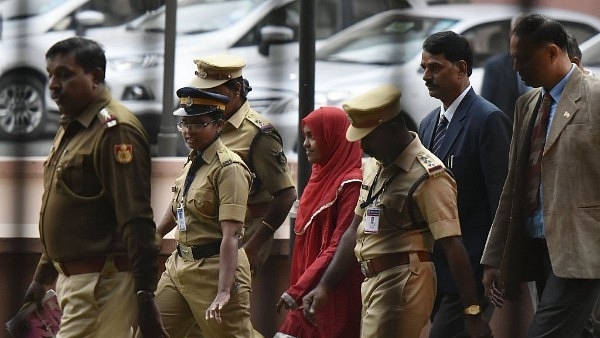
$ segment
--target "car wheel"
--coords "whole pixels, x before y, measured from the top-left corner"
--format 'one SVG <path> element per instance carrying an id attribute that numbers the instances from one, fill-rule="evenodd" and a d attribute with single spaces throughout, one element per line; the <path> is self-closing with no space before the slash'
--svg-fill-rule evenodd
<path id="1" fill-rule="evenodd" d="M 13 74 L 0 79 L 0 139 L 34 139 L 40 136 L 43 132 L 46 119 L 44 85 L 42 81 L 34 77 Z"/>

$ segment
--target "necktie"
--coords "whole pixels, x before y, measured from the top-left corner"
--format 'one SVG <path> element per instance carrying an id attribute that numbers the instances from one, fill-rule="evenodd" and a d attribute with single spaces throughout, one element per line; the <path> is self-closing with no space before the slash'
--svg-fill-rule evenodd
<path id="1" fill-rule="evenodd" d="M 529 164 L 527 171 L 527 200 L 528 210 L 530 214 L 534 213 L 539 203 L 539 190 L 541 175 L 541 160 L 544 148 L 552 98 L 550 94 L 546 92 L 542 99 L 531 134 Z"/>
<path id="2" fill-rule="evenodd" d="M 432 152 L 436 155 L 438 155 L 438 152 L 441 146 L 443 140 L 445 136 L 447 127 L 448 125 L 448 121 L 445 116 L 445 115 L 442 114 L 439 122 L 436 129 L 432 148 Z"/>

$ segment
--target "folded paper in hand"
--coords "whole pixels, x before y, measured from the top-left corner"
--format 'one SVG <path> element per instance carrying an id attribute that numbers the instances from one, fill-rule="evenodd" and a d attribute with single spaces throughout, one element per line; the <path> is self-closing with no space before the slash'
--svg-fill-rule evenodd
<path id="1" fill-rule="evenodd" d="M 54 338 L 58 331 L 62 314 L 58 303 L 56 294 L 54 290 L 48 290 L 42 301 L 43 308 L 39 311 L 35 303 L 28 303 L 11 319 L 5 325 L 13 338 Z"/>

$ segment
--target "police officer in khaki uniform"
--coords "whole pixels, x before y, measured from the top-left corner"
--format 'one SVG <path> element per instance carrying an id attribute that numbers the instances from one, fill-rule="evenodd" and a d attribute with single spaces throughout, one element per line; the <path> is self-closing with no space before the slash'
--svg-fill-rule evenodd
<path id="1" fill-rule="evenodd" d="M 135 313 L 140 327 L 145 337 L 168 337 L 161 324 L 158 310 L 152 298 L 157 283 L 157 260 L 158 248 L 155 242 L 155 227 L 150 201 L 151 159 L 148 138 L 141 124 L 130 111 L 111 97 L 104 80 L 106 61 L 104 51 L 95 41 L 77 37 L 58 42 L 49 49 L 46 56 L 50 95 L 58 105 L 61 116 L 61 125 L 55 137 L 53 147 L 44 165 L 44 190 L 39 222 L 39 228 L 43 251 L 31 284 L 25 296 L 26 301 L 40 302 L 47 288 L 55 281 L 62 315 L 58 338 L 129 337 Z"/>
<path id="2" fill-rule="evenodd" d="M 174 228 L 177 248 L 166 262 L 166 268 L 157 286 L 156 301 L 160 308 L 165 328 L 172 338 L 183 337 L 196 322 L 203 337 L 233 337 L 244 338 L 253 337 L 253 330 L 250 320 L 250 301 L 251 279 L 249 261 L 240 244 L 246 214 L 248 194 L 252 180 L 250 172 L 240 157 L 224 145 L 219 136 L 223 127 L 223 112 L 229 99 L 225 96 L 203 91 L 196 88 L 184 87 L 177 91 L 182 107 L 173 113 L 183 118 L 177 125 L 186 143 L 192 150 L 184 167 L 175 183 L 173 199 L 158 227 L 158 235 L 163 236 Z"/>
<path id="3" fill-rule="evenodd" d="M 270 122 L 251 108 L 246 97 L 251 88 L 242 76 L 242 70 L 246 63 L 243 58 L 233 55 L 213 55 L 200 58 L 194 61 L 197 68 L 190 86 L 227 96 L 230 100 L 225 109 L 225 122 L 221 138 L 224 144 L 230 149 L 239 154 L 255 175 L 248 200 L 248 213 L 245 222 L 244 246 L 253 270 L 259 269 L 266 261 L 270 253 L 274 233 L 285 220 L 291 207 L 297 196 L 292 177 L 284 153 L 280 136 Z"/>
<path id="4" fill-rule="evenodd" d="M 400 91 L 395 86 L 383 85 L 349 100 L 342 105 L 352 122 L 347 131 L 347 139 L 351 141 L 361 141 L 361 148 L 372 157 L 364 165 L 364 182 L 351 226 L 344 235 L 333 259 L 317 287 L 303 299 L 304 312 L 309 320 L 315 321 L 315 313 L 326 300 L 326 295 L 344 276 L 349 267 L 358 261 L 366 278 L 361 288 L 363 312 L 361 327 L 361 337 L 418 338 L 431 313 L 436 291 L 436 278 L 431 256 L 434 240 L 439 240 L 447 256 L 465 308 L 477 303 L 475 283 L 466 251 L 461 241 L 456 198 L 456 185 L 452 178 L 445 170 L 443 163 L 427 150 L 414 132 L 409 132 L 400 113 Z M 465 315 L 468 337 L 491 337 L 490 327 L 479 315 Z"/>
<path id="5" fill-rule="evenodd" d="M 242 70 L 246 64 L 245 60 L 238 56 L 228 54 L 224 55 L 212 55 L 193 60 L 197 68 L 191 81 L 190 86 L 227 96 L 230 100 L 225 109 L 224 117 L 226 121 L 221 136 L 223 143 L 230 149 L 240 155 L 253 174 L 253 182 L 248 199 L 248 209 L 244 224 L 244 248 L 249 259 L 253 276 L 263 266 L 269 256 L 274 238 L 274 233 L 285 220 L 297 196 L 292 176 L 283 149 L 281 138 L 277 131 L 266 118 L 259 114 L 251 108 L 247 99 L 247 94 L 252 89 L 242 75 Z M 193 328 L 187 338 L 201 338 L 197 328 Z M 255 336 L 261 335 L 255 330 Z"/>

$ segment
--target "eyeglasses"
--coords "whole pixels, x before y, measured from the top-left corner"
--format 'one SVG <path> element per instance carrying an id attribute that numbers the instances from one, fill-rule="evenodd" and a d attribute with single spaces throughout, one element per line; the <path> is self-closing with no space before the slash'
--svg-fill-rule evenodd
<path id="1" fill-rule="evenodd" d="M 183 121 L 178 122 L 176 125 L 177 129 L 179 132 L 188 131 L 195 131 L 206 128 L 207 127 L 211 124 L 215 122 L 215 120 L 203 123 L 187 123 Z"/>

